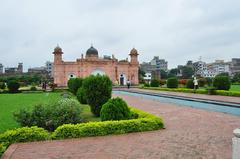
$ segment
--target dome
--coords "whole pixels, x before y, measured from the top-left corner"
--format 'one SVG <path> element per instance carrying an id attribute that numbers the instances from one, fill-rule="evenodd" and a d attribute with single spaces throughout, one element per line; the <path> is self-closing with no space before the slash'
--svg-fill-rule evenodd
<path id="1" fill-rule="evenodd" d="M 56 48 L 55 46 L 54 52 L 62 52 L 62 50 L 58 45 Z"/>
<path id="2" fill-rule="evenodd" d="M 86 55 L 87 56 L 98 56 L 98 52 L 97 49 L 96 49 L 92 46 L 87 50 Z"/>
<path id="3" fill-rule="evenodd" d="M 138 53 L 136 49 L 134 48 L 130 51 L 130 55 L 138 55 Z"/>

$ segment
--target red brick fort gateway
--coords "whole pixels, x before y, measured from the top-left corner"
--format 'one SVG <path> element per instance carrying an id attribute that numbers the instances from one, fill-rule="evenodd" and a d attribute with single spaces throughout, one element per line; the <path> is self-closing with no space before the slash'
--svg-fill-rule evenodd
<path id="1" fill-rule="evenodd" d="M 54 74 L 53 72 L 54 79 L 54 83 L 55 83 L 59 86 L 65 86 L 67 85 L 67 81 L 71 78 L 80 77 L 85 77 L 91 75 L 91 74 L 96 75 L 96 74 L 105 75 L 109 76 L 113 83 L 117 83 L 121 85 L 126 85 L 126 80 L 130 80 L 131 84 L 138 84 L 138 68 L 139 70 L 138 53 L 137 51 L 134 47 L 130 52 L 130 63 L 128 60 L 124 60 L 118 61 L 112 54 L 112 57 L 104 58 L 100 58 L 98 55 L 98 51 L 92 46 L 87 50 L 85 58 L 84 57 L 82 53 L 81 58 L 80 58 L 75 61 L 63 61 L 62 56 L 63 53 L 61 48 L 58 45 L 54 50 L 53 55 L 54 53 Z"/>

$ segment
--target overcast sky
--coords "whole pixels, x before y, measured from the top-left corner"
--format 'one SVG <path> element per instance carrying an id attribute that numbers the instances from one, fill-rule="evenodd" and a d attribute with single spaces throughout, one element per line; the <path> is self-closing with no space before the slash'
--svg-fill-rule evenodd
<path id="1" fill-rule="evenodd" d="M 114 54 L 116 58 L 121 59 L 128 57 L 129 51 L 134 47 L 138 50 L 140 62 L 145 61 L 150 61 L 154 56 L 158 56 L 167 60 L 169 64 L 169 69 L 175 67 L 179 64 L 185 64 L 187 60 L 197 61 L 202 55 L 202 61 L 211 62 L 217 59 L 223 59 L 228 61 L 235 57 L 240 57 L 240 0 L 88 0 L 0 0 L 0 62 L 5 66 L 16 66 L 18 62 L 23 62 L 25 71 L 29 67 L 41 66 L 48 60 L 53 61 L 52 51 L 58 43 L 64 52 L 63 58 L 68 61 L 80 58 L 82 53 L 85 53 L 92 43 L 101 56 Z"/>

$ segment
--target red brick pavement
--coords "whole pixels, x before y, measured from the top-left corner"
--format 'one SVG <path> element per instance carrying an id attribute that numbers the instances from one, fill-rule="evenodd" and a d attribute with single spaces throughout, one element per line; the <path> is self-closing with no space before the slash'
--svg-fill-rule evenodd
<path id="1" fill-rule="evenodd" d="M 94 158 L 103 159 L 174 159 L 178 158 L 189 159 L 230 159 L 232 151 L 231 146 L 232 130 L 240 126 L 240 117 L 230 115 L 216 112 L 210 112 L 203 110 L 163 103 L 151 100 L 147 100 L 140 97 L 134 97 L 123 95 L 118 95 L 125 99 L 129 104 L 138 108 L 163 117 L 166 125 L 166 129 L 150 132 L 134 133 L 122 135 L 115 135 L 99 137 L 92 137 L 70 140 L 53 141 L 15 144 L 11 145 L 3 159 L 35 159 L 39 158 L 44 159 L 63 159 L 67 158 L 96 159 Z"/>

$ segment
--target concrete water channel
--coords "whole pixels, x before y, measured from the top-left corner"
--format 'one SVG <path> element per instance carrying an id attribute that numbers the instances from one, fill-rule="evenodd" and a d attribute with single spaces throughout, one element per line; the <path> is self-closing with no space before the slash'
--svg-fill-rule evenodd
<path id="1" fill-rule="evenodd" d="M 118 94 L 122 94 L 132 96 L 136 96 L 157 101 L 164 103 L 168 103 L 173 104 L 179 106 L 186 106 L 194 108 L 207 110 L 210 111 L 219 112 L 240 116 L 240 104 L 231 102 L 226 102 L 211 100 L 200 99 L 194 98 L 190 98 L 179 96 L 168 95 L 159 93 L 147 92 L 138 91 L 134 90 L 129 90 L 123 89 L 125 90 L 114 90 L 113 93 L 117 95 Z"/>

